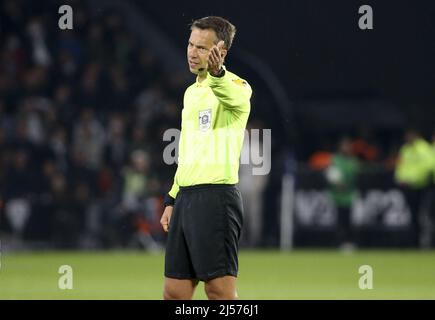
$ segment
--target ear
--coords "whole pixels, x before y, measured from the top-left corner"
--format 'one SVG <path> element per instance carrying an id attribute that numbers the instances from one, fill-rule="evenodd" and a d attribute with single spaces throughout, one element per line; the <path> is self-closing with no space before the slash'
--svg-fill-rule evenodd
<path id="1" fill-rule="evenodd" d="M 221 55 L 222 59 L 224 59 L 225 58 L 227 53 L 227 49 L 224 48 L 225 43 L 224 42 L 222 39 L 217 45 L 218 49 L 219 48 Z"/>
<path id="2" fill-rule="evenodd" d="M 222 59 L 225 59 L 226 55 L 227 55 L 228 51 L 227 49 L 222 48 L 220 52 L 221 54 Z"/>

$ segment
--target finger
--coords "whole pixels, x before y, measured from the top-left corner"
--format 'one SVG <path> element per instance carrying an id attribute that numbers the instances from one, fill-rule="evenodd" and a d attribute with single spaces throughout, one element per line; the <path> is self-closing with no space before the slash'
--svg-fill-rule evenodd
<path id="1" fill-rule="evenodd" d="M 209 52 L 208 57 L 208 61 L 211 62 L 213 57 L 213 51 L 212 48 Z"/>
<path id="2" fill-rule="evenodd" d="M 213 55 L 212 57 L 213 49 L 210 49 L 209 53 L 208 54 L 208 59 L 207 57 L 208 62 L 211 62 Z"/>
<path id="3" fill-rule="evenodd" d="M 169 224 L 166 218 L 165 220 L 161 220 L 160 222 L 164 231 L 167 232 L 168 232 L 169 226 Z"/>
<path id="4" fill-rule="evenodd" d="M 223 59 L 223 51 L 221 49 L 223 48 L 219 49 L 219 47 L 216 52 L 219 63 L 222 63 Z"/>
<path id="5" fill-rule="evenodd" d="M 220 50 L 224 48 L 224 42 L 222 39 L 217 45 L 218 49 Z"/>
<path id="6" fill-rule="evenodd" d="M 214 52 L 215 56 L 220 57 L 221 55 L 220 56 L 221 51 L 220 50 L 221 48 L 217 46 L 214 46 L 213 49 L 213 54 Z"/>
<path id="7" fill-rule="evenodd" d="M 212 53 L 213 55 L 214 60 L 216 64 L 218 64 L 220 60 L 220 53 L 219 48 L 218 50 L 216 46 Z"/>
<path id="8" fill-rule="evenodd" d="M 219 48 L 218 50 L 217 46 L 213 46 L 210 50 L 210 54 L 211 56 L 215 56 L 218 51 L 219 53 Z"/>
<path id="9" fill-rule="evenodd" d="M 163 216 L 160 221 L 160 223 L 163 227 L 163 225 L 168 223 L 168 221 L 166 220 L 168 220 L 166 216 Z"/>
<path id="10" fill-rule="evenodd" d="M 216 65 L 217 63 L 216 57 L 214 53 L 215 52 L 211 52 L 209 56 L 209 65 L 212 66 Z"/>
<path id="11" fill-rule="evenodd" d="M 218 63 L 218 59 L 215 52 L 213 52 L 212 55 L 212 59 L 213 65 L 217 65 Z"/>

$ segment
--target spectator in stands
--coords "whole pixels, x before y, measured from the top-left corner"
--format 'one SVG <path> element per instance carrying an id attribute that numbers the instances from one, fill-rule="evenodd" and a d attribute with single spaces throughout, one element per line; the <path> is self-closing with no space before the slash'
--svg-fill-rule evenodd
<path id="1" fill-rule="evenodd" d="M 60 125 L 51 131 L 48 142 L 51 149 L 57 166 L 59 170 L 66 171 L 68 163 L 68 142 L 67 131 L 65 127 Z"/>
<path id="2" fill-rule="evenodd" d="M 72 249 L 78 247 L 79 236 L 80 232 L 81 224 L 79 213 L 74 210 L 73 202 L 70 194 L 70 190 L 66 178 L 62 173 L 58 172 L 51 178 L 51 192 L 52 196 L 48 205 L 48 209 L 52 218 L 52 235 L 53 243 L 56 248 L 67 249 Z"/>
<path id="3" fill-rule="evenodd" d="M 432 155 L 431 176 L 432 174 L 431 182 L 431 186 L 427 194 L 428 204 L 428 218 L 429 227 L 428 225 L 429 235 L 429 240 L 427 245 L 431 247 L 435 247 L 435 128 L 432 134 L 431 148 L 432 146 Z"/>
<path id="4" fill-rule="evenodd" d="M 433 161 L 433 152 L 430 145 L 421 135 L 416 129 L 408 129 L 405 133 L 405 143 L 401 148 L 399 152 L 399 157 L 395 172 L 395 179 L 402 187 L 408 204 L 411 210 L 412 224 L 414 231 L 412 242 L 413 246 L 419 246 L 421 241 L 420 236 L 420 214 L 422 199 L 425 190 L 429 187 L 431 175 L 431 168 Z"/>
<path id="5" fill-rule="evenodd" d="M 149 156 L 144 150 L 136 150 L 131 155 L 130 164 L 122 170 L 122 195 L 119 214 L 115 222 L 117 227 L 117 231 L 123 245 L 128 245 L 133 239 L 137 232 L 138 221 L 143 221 L 139 224 L 143 227 L 144 218 L 147 215 L 146 200 L 148 193 L 149 176 L 148 172 L 149 168 Z"/>
<path id="6" fill-rule="evenodd" d="M 8 163 L 9 151 L 6 145 L 6 130 L 4 129 L 0 120 L 0 234 L 3 232 L 9 231 L 10 226 L 6 222 L 6 218 L 4 214 L 5 198 L 4 194 L 6 190 L 5 181 L 5 176 L 8 170 Z M 0 103 L 0 119 L 2 115 L 2 109 Z"/>
<path id="7" fill-rule="evenodd" d="M 408 187 L 416 189 L 421 189 L 428 185 L 430 177 L 430 170 L 432 162 L 432 152 L 430 144 L 423 138 L 419 132 L 414 129 L 408 129 L 405 134 L 405 143 L 401 148 L 399 152 L 399 158 L 395 174 L 397 182 Z"/>
<path id="8" fill-rule="evenodd" d="M 6 199 L 23 198 L 28 199 L 33 192 L 35 192 L 35 183 L 34 175 L 29 163 L 29 156 L 28 152 L 24 149 L 18 148 L 14 152 L 11 164 L 7 173 L 5 177 L 4 194 Z"/>
<path id="9" fill-rule="evenodd" d="M 147 151 L 148 148 L 150 143 L 147 138 L 145 130 L 143 126 L 141 125 L 135 125 L 132 130 L 129 148 L 128 154 L 130 154 L 134 151 L 136 150 L 140 150 Z"/>
<path id="10" fill-rule="evenodd" d="M 40 18 L 39 17 L 35 17 L 30 20 L 27 26 L 27 32 L 30 39 L 32 50 L 32 60 L 37 66 L 41 66 L 46 67 L 50 65 L 52 61 L 52 58 L 47 45 L 45 28 Z"/>
<path id="11" fill-rule="evenodd" d="M 8 200 L 30 198 L 38 202 L 42 199 L 48 199 L 45 212 L 53 213 L 53 240 L 59 247 L 72 247 L 79 244 L 77 240 L 83 226 L 80 216 L 91 207 L 100 212 L 95 220 L 109 224 L 116 219 L 121 204 L 130 204 L 136 187 L 146 190 L 137 201 L 147 202 L 150 190 L 154 201 L 163 185 L 170 184 L 172 180 L 169 167 L 161 165 L 161 129 L 179 126 L 177 105 L 169 101 L 180 101 L 165 86 L 168 77 L 157 60 L 157 56 L 142 42 L 137 40 L 118 11 L 101 11 L 99 17 L 91 16 L 85 2 L 74 5 L 74 30 L 60 30 L 48 26 L 57 26 L 58 15 L 40 15 L 45 4 L 8 0 L 0 4 L 0 20 L 2 24 L 0 55 L 0 193 L 1 228 L 5 229 L 5 211 L 16 213 L 14 223 L 22 222 L 34 204 Z M 121 169 L 128 164 L 131 155 L 143 152 L 154 156 L 145 161 L 152 171 L 153 177 L 132 166 L 126 172 Z M 118 246 L 117 238 L 108 232 L 107 238 L 96 234 L 109 246 Z M 178 78 L 171 73 L 170 84 L 175 85 Z M 93 232 L 108 230 L 103 226 L 92 228 Z M 32 173 L 38 174 L 39 179 L 32 179 Z M 130 120 L 134 125 L 134 130 L 129 129 Z M 58 7 L 47 4 L 50 10 Z"/>
<path id="12" fill-rule="evenodd" d="M 144 151 L 140 150 L 135 150 L 131 155 L 131 165 L 127 167 L 123 170 L 123 206 L 126 210 L 131 211 L 139 209 L 142 204 L 141 202 L 143 198 L 147 192 L 147 179 L 149 164 L 149 157 Z"/>
<path id="13" fill-rule="evenodd" d="M 352 205 L 357 195 L 357 177 L 360 171 L 360 162 L 352 155 L 352 140 L 348 137 L 342 137 L 339 142 L 337 151 L 333 154 L 330 165 L 326 170 L 326 177 L 330 186 L 329 193 L 337 208 L 337 220 L 338 228 L 337 237 L 338 243 L 343 250 L 350 250 L 354 248 L 354 239 L 352 231 L 351 214 Z"/>
<path id="14" fill-rule="evenodd" d="M 311 155 L 308 161 L 309 167 L 315 170 L 322 170 L 328 167 L 331 163 L 332 155 L 334 155 L 330 152 L 325 150 L 321 150 L 317 151 Z"/>
<path id="15" fill-rule="evenodd" d="M 125 138 L 125 121 L 123 117 L 119 114 L 112 114 L 109 120 L 109 125 L 106 144 L 104 154 L 105 163 L 112 168 L 115 172 L 119 172 L 126 161 L 128 149 L 128 144 Z"/>
<path id="16" fill-rule="evenodd" d="M 101 163 L 105 141 L 105 130 L 95 116 L 92 109 L 85 109 L 82 113 L 80 119 L 74 128 L 73 139 L 73 148 L 75 153 L 80 153 L 84 156 L 84 160 L 87 167 L 91 169 L 96 170 Z"/>
<path id="17" fill-rule="evenodd" d="M 6 145 L 6 133 L 4 129 L 0 124 L 0 197 L 1 197 L 3 189 L 3 180 L 6 172 L 7 166 L 6 168 L 7 162 L 8 149 Z"/>
<path id="18" fill-rule="evenodd" d="M 102 84 L 102 67 L 101 63 L 97 62 L 93 62 L 86 65 L 81 78 L 80 86 L 77 91 L 77 98 L 79 105 L 91 107 L 92 109 L 97 110 L 101 109 L 103 106 L 101 101 L 101 97 L 106 97 L 108 93 L 103 91 Z"/>
<path id="19" fill-rule="evenodd" d="M 24 149 L 17 149 L 13 154 L 11 165 L 6 174 L 4 181 L 3 191 L 5 206 L 5 215 L 8 222 L 12 229 L 12 234 L 15 235 L 18 241 L 22 240 L 22 236 L 31 213 L 32 202 L 34 193 L 37 189 L 37 181 L 29 163 L 29 153 Z"/>
<path id="20" fill-rule="evenodd" d="M 59 119 L 63 124 L 67 124 L 70 120 L 75 118 L 77 110 L 73 104 L 72 98 L 73 92 L 72 86 L 65 83 L 59 85 L 54 89 L 53 98 L 53 103 Z"/>
<path id="21" fill-rule="evenodd" d="M 322 170 L 326 169 L 330 165 L 333 153 L 333 149 L 334 149 L 329 141 L 326 137 L 322 137 L 320 141 L 320 144 L 316 151 L 309 157 L 308 162 L 309 167 L 315 170 Z"/>
<path id="22" fill-rule="evenodd" d="M 357 138 L 352 140 L 352 153 L 359 159 L 363 161 L 372 162 L 379 160 L 379 151 L 377 147 L 373 141 L 373 137 L 370 128 L 366 127 L 361 127 L 359 131 Z"/>
<path id="23" fill-rule="evenodd" d="M 432 151 L 432 162 L 431 166 L 432 170 L 431 169 L 432 175 L 432 183 L 434 187 L 435 185 L 435 130 L 434 128 L 431 139 L 432 139 L 431 143 Z"/>
<path id="24" fill-rule="evenodd" d="M 77 184 L 83 183 L 87 184 L 91 190 L 96 190 L 96 179 L 97 171 L 92 168 L 88 167 L 85 155 L 79 151 L 76 152 L 72 151 L 72 154 L 68 164 L 68 170 L 66 171 L 68 183 L 72 186 L 73 190 Z"/>

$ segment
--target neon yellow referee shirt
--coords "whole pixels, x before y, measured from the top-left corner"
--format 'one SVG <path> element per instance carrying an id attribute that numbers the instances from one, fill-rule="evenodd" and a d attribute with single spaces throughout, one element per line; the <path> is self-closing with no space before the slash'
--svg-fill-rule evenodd
<path id="1" fill-rule="evenodd" d="M 206 79 L 201 82 L 197 81 L 187 88 L 184 95 L 181 129 L 179 144 L 178 166 L 169 195 L 175 199 L 180 186 L 191 186 L 201 184 L 234 184 L 238 182 L 239 160 L 244 137 L 244 133 L 251 108 L 250 101 L 252 90 L 248 83 L 236 75 L 228 71 L 224 68 L 226 73 L 221 77 L 214 77 L 207 73 Z"/>

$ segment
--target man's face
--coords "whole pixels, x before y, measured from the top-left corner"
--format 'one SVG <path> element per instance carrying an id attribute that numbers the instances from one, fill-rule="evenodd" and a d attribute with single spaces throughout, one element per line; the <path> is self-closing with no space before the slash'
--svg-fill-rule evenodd
<path id="1" fill-rule="evenodd" d="M 187 50 L 187 56 L 188 60 L 189 68 L 192 73 L 197 74 L 207 71 L 207 62 L 210 50 L 218 41 L 215 31 L 211 29 L 204 29 L 194 28 L 191 33 L 188 43 Z"/>

